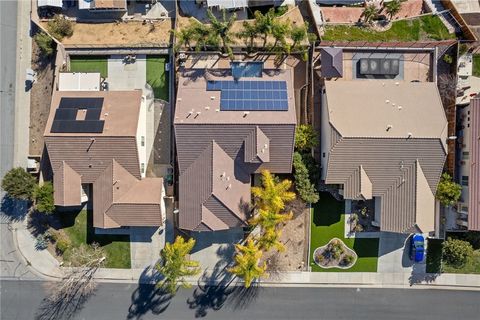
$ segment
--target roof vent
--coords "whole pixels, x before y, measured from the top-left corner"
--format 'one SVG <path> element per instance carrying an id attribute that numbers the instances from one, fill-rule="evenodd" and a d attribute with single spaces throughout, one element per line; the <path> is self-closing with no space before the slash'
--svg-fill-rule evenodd
<path id="1" fill-rule="evenodd" d="M 183 98 L 179 97 L 178 96 L 177 101 L 182 101 L 182 99 Z"/>
<path id="2" fill-rule="evenodd" d="M 395 82 L 395 85 L 399 86 L 399 82 Z"/>
<path id="3" fill-rule="evenodd" d="M 227 189 L 231 189 L 232 185 L 230 184 L 229 184 L 226 189 L 229 190 Z"/>
<path id="4" fill-rule="evenodd" d="M 211 108 L 207 106 L 206 108 L 205 106 L 205 110 L 209 110 Z"/>
<path id="5" fill-rule="evenodd" d="M 221 110 L 218 108 L 214 110 L 217 112 L 219 112 Z"/>
<path id="6" fill-rule="evenodd" d="M 388 131 L 394 127 L 390 124 L 388 126 L 387 124 L 386 131 Z"/>
<path id="7" fill-rule="evenodd" d="M 402 106 L 399 105 L 398 108 L 398 110 L 402 110 Z"/>
<path id="8" fill-rule="evenodd" d="M 108 116 L 108 112 L 106 112 L 105 111 L 104 116 Z"/>
<path id="9" fill-rule="evenodd" d="M 408 138 L 410 138 L 414 135 L 410 132 L 407 133 Z"/>
<path id="10" fill-rule="evenodd" d="M 387 103 L 390 103 L 390 100 L 386 99 L 385 102 L 385 103 L 389 104 Z"/>
<path id="11" fill-rule="evenodd" d="M 247 115 L 251 112 L 247 111 L 244 111 L 244 113 L 243 117 L 247 117 Z"/>
<path id="12" fill-rule="evenodd" d="M 392 106 L 395 107 L 397 105 L 394 103 L 392 103 Z"/>
<path id="13" fill-rule="evenodd" d="M 200 111 L 197 111 L 195 117 L 193 118 L 197 118 L 201 113 Z"/>
<path id="14" fill-rule="evenodd" d="M 211 100 L 215 100 L 215 96 L 211 96 L 210 98 Z"/>

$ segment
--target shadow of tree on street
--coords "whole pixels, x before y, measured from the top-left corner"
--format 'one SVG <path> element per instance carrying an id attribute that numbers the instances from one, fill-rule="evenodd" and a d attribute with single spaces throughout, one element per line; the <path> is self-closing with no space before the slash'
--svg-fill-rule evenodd
<path id="1" fill-rule="evenodd" d="M 6 219 L 10 222 L 18 222 L 23 220 L 27 216 L 30 205 L 30 201 L 26 200 L 19 200 L 12 198 L 7 195 L 5 195 L 2 199 L 0 208 L 2 213 L 2 220 Z"/>
<path id="2" fill-rule="evenodd" d="M 414 264 L 413 267 L 411 274 L 409 278 L 409 282 L 410 286 L 412 286 L 416 284 L 426 283 L 431 284 L 429 283 L 434 283 L 436 279 L 440 274 L 441 273 L 425 273 L 424 270 L 419 270 L 419 268 L 418 264 Z"/>
<path id="3" fill-rule="evenodd" d="M 131 297 L 131 304 L 128 311 L 127 319 L 134 319 L 139 320 L 145 315 L 150 312 L 155 315 L 158 315 L 164 312 L 168 307 L 173 297 L 173 295 L 161 288 L 156 287 L 156 283 L 164 277 L 159 273 L 158 273 L 154 267 L 147 267 L 142 273 L 139 279 L 139 284 L 137 289 L 133 293 Z"/>
<path id="4" fill-rule="evenodd" d="M 249 288 L 245 288 L 244 286 L 236 286 L 235 289 L 230 296 L 228 300 L 229 305 L 235 310 L 244 309 L 246 308 L 253 302 L 257 299 L 262 289 L 259 284 L 259 282 L 253 282 Z"/>

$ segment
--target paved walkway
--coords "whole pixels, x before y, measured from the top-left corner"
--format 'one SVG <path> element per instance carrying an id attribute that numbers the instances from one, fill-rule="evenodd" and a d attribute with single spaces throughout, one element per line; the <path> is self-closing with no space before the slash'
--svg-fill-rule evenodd
<path id="1" fill-rule="evenodd" d="M 480 275 L 446 274 L 437 275 L 413 272 L 414 273 L 402 272 L 353 273 L 345 272 L 285 272 L 277 275 L 274 279 L 267 279 L 261 282 L 269 286 L 315 286 L 319 285 L 326 286 L 383 287 L 408 287 L 412 286 L 445 287 L 454 287 L 458 289 L 480 290 Z M 12 228 L 15 241 L 22 256 L 26 263 L 31 265 L 31 269 L 36 273 L 47 279 L 56 280 L 62 276 L 63 272 L 58 263 L 47 251 L 38 251 L 34 249 L 34 240 L 23 223 L 15 223 Z M 133 269 L 109 269 L 105 268 L 98 271 L 96 275 L 97 280 L 103 282 L 151 283 L 154 277 L 150 268 L 143 269 L 139 268 Z M 203 278 L 210 283 L 218 283 L 219 280 L 208 280 L 211 273 L 219 274 L 219 269 L 207 269 Z M 204 280 L 200 281 L 196 278 L 189 278 L 191 284 L 204 283 Z"/>

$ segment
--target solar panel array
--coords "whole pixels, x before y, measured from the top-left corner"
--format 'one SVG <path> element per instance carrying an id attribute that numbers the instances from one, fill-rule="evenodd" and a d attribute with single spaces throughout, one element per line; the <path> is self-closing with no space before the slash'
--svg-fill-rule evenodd
<path id="1" fill-rule="evenodd" d="M 229 81 L 222 80 L 218 81 L 207 81 L 207 91 L 221 91 L 220 108 L 223 111 L 288 111 L 288 97 L 286 81 Z"/>
<path id="2" fill-rule="evenodd" d="M 52 133 L 103 133 L 104 120 L 99 120 L 103 103 L 103 98 L 85 98 L 65 97 L 60 100 L 59 108 L 56 111 L 51 130 Z M 77 114 L 79 109 L 86 109 L 85 120 L 76 120 Z"/>

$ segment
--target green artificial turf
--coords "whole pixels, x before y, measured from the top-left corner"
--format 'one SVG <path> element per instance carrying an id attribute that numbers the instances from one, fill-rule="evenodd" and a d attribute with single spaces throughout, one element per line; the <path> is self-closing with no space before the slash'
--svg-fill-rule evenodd
<path id="1" fill-rule="evenodd" d="M 64 227 L 63 230 L 69 238 L 71 242 L 71 248 L 78 247 L 82 244 L 98 243 L 105 251 L 106 255 L 106 262 L 105 267 L 110 268 L 131 268 L 130 253 L 130 243 L 128 235 L 97 235 L 94 233 L 93 222 L 93 213 L 90 211 L 83 210 L 78 213 L 58 213 Z M 64 255 L 64 260 L 68 261 L 71 249 L 67 249 Z"/>
<path id="2" fill-rule="evenodd" d="M 407 41 L 434 40 L 455 39 L 455 34 L 449 34 L 447 28 L 443 25 L 441 21 L 437 16 L 430 15 L 411 20 L 404 20 L 393 22 L 391 28 L 382 32 L 377 32 L 367 28 L 355 26 L 341 25 L 326 26 L 324 35 L 321 40 L 332 41 Z"/>
<path id="3" fill-rule="evenodd" d="M 473 75 L 479 77 L 480 77 L 480 54 L 477 54 L 473 55 Z"/>
<path id="4" fill-rule="evenodd" d="M 108 78 L 108 56 L 71 56 L 70 61 L 70 72 L 100 72 L 102 78 Z"/>
<path id="5" fill-rule="evenodd" d="M 336 200 L 328 193 L 321 193 L 319 202 L 313 207 L 312 212 L 311 237 L 310 258 L 312 271 L 341 272 L 376 272 L 377 270 L 379 239 L 374 238 L 362 239 L 348 239 L 344 238 L 344 225 L 345 213 L 344 203 Z M 348 269 L 332 268 L 328 269 L 324 269 L 316 265 L 313 260 L 313 253 L 315 249 L 328 243 L 334 237 L 341 239 L 346 245 L 357 253 L 358 258 L 354 266 Z"/>
<path id="6" fill-rule="evenodd" d="M 154 98 L 161 99 L 167 101 L 169 100 L 169 72 L 165 72 L 165 65 L 168 61 L 168 57 L 162 56 L 147 56 L 146 74 L 147 82 L 153 88 L 154 92 Z"/>

